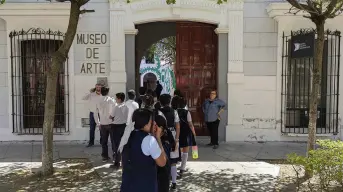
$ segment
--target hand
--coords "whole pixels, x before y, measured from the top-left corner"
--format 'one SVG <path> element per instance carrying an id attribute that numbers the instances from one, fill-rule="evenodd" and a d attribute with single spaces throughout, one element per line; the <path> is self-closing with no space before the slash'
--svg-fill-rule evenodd
<path id="1" fill-rule="evenodd" d="M 91 88 L 90 90 L 91 94 L 93 92 L 95 92 L 95 88 Z"/>
<path id="2" fill-rule="evenodd" d="M 221 120 L 220 113 L 217 113 L 217 116 L 219 120 Z"/>
<path id="3" fill-rule="evenodd" d="M 157 126 L 156 125 L 156 129 L 154 134 L 156 138 L 161 138 L 162 134 L 162 129 Z"/>
<path id="4" fill-rule="evenodd" d="M 196 134 L 194 130 L 192 131 L 194 136 L 196 136 Z"/>
<path id="5" fill-rule="evenodd" d="M 101 125 L 97 125 L 99 126 L 99 130 L 101 130 Z"/>

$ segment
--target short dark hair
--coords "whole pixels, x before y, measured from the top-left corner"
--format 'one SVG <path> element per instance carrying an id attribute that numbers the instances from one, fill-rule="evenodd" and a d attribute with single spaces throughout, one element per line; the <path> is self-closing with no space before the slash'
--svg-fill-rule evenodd
<path id="1" fill-rule="evenodd" d="M 167 124 L 166 120 L 163 116 L 159 115 L 157 114 L 159 113 L 155 113 L 155 119 L 154 119 L 156 123 L 157 126 L 162 128 L 163 130 L 167 129 Z"/>
<path id="2" fill-rule="evenodd" d="M 183 96 L 180 90 L 178 89 L 177 88 L 174 92 L 174 96 L 178 96 L 183 97 Z"/>
<path id="3" fill-rule="evenodd" d="M 127 95 L 130 100 L 134 100 L 136 95 L 135 91 L 131 89 L 131 90 L 128 91 Z"/>
<path id="4" fill-rule="evenodd" d="M 121 100 L 122 101 L 126 100 L 125 99 L 125 94 L 122 92 L 118 92 L 120 93 L 116 93 L 116 98 Z"/>
<path id="5" fill-rule="evenodd" d="M 160 84 L 160 82 L 158 81 L 155 82 L 158 84 Z"/>
<path id="6" fill-rule="evenodd" d="M 147 125 L 149 122 L 152 116 L 153 112 L 147 109 L 138 109 L 134 111 L 132 117 L 132 122 L 135 122 L 134 127 L 136 129 L 143 129 L 145 125 Z"/>
<path id="7" fill-rule="evenodd" d="M 162 94 L 159 98 L 159 100 L 161 104 L 163 107 L 166 106 L 170 105 L 171 101 L 171 96 L 168 94 Z"/>
<path id="8" fill-rule="evenodd" d="M 146 88 L 144 87 L 140 87 L 139 89 L 139 93 L 140 95 L 144 95 L 146 91 Z"/>
<path id="9" fill-rule="evenodd" d="M 109 88 L 105 87 L 101 87 L 101 95 L 103 96 L 107 96 L 109 92 Z"/>
<path id="10" fill-rule="evenodd" d="M 178 108 L 182 109 L 186 107 L 187 103 L 186 99 L 182 97 L 179 97 L 177 101 L 177 108 Z"/>

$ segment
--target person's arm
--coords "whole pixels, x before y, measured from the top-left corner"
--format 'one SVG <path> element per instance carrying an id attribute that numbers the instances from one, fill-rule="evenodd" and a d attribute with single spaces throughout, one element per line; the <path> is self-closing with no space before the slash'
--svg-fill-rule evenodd
<path id="1" fill-rule="evenodd" d="M 93 92 L 92 93 L 92 88 L 89 93 L 83 96 L 82 100 L 89 100 Z"/>
<path id="2" fill-rule="evenodd" d="M 219 109 L 218 114 L 219 116 L 221 112 L 222 113 L 225 109 L 226 105 L 224 101 L 220 100 L 219 101 Z"/>
<path id="3" fill-rule="evenodd" d="M 112 105 L 112 110 L 111 110 L 109 118 L 112 119 L 115 117 L 115 113 L 117 109 L 117 105 L 113 104 L 115 105 Z"/>
<path id="4" fill-rule="evenodd" d="M 155 133 L 155 137 L 150 135 L 144 138 L 141 146 L 143 154 L 147 156 L 151 156 L 155 161 L 157 165 L 161 167 L 165 166 L 167 159 L 167 157 L 164 151 L 164 150 L 160 137 L 161 137 L 161 133 Z"/>
<path id="5" fill-rule="evenodd" d="M 178 148 L 179 137 L 180 133 L 180 123 L 179 123 L 180 121 L 177 111 L 173 111 L 175 112 L 175 124 L 176 134 L 175 139 L 176 143 L 175 145 L 176 147 L 174 148 Z"/>
<path id="6" fill-rule="evenodd" d="M 100 129 L 100 122 L 99 115 L 100 117 L 99 112 L 99 104 L 96 104 L 96 111 L 97 112 L 93 113 L 94 117 L 94 119 L 99 127 Z"/>
<path id="7" fill-rule="evenodd" d="M 190 127 L 192 132 L 195 137 L 196 135 L 194 125 L 193 126 L 191 115 L 189 111 L 188 111 L 187 115 L 187 119 L 189 126 Z"/>
<path id="8" fill-rule="evenodd" d="M 158 138 L 156 138 L 158 145 L 161 150 L 161 155 L 156 159 L 155 160 L 156 164 L 160 167 L 164 167 L 165 166 L 167 161 L 167 157 L 164 150 L 160 137 Z"/>

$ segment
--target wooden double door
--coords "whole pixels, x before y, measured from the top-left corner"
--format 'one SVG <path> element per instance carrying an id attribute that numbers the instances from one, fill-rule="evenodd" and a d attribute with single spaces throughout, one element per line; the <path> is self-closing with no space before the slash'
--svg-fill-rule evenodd
<path id="1" fill-rule="evenodd" d="M 204 115 L 202 111 L 202 105 L 212 89 L 217 89 L 217 83 L 218 39 L 217 35 L 215 33 L 216 26 L 208 24 L 192 22 L 178 22 L 176 28 L 176 63 L 175 68 L 176 86 L 186 97 L 188 99 L 187 104 L 191 113 L 194 126 L 198 136 L 204 136 L 209 135 L 204 121 Z"/>

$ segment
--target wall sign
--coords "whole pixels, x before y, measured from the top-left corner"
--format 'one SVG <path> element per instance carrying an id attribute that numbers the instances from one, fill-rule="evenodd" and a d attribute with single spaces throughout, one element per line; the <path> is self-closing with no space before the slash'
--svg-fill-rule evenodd
<path id="1" fill-rule="evenodd" d="M 97 80 L 97 84 L 101 84 L 105 86 L 106 87 L 108 87 L 108 84 L 107 77 L 98 77 Z"/>
<path id="2" fill-rule="evenodd" d="M 312 31 L 311 33 L 301 34 L 293 36 L 292 35 L 291 42 L 291 58 L 295 58 L 312 57 L 314 56 L 315 35 Z"/>
<path id="3" fill-rule="evenodd" d="M 109 49 L 108 45 L 109 43 L 108 34 L 104 33 L 80 33 L 76 35 L 76 45 L 75 53 L 77 54 L 76 58 L 75 69 L 75 73 L 82 75 L 107 75 L 109 68 L 109 53 Z"/>

